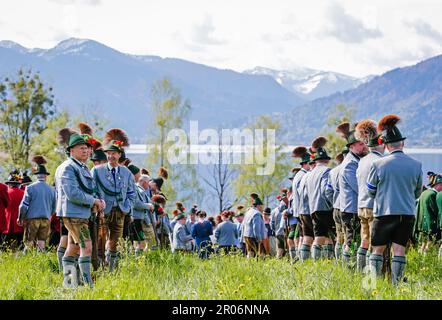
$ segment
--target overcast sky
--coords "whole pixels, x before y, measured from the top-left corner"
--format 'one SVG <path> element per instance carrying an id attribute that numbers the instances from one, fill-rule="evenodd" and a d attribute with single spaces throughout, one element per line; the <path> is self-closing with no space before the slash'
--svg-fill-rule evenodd
<path id="1" fill-rule="evenodd" d="M 442 53 L 442 1 L 438 0 L 334 0 L 270 0 L 76 0 L 0 0 L 2 14 L 0 16 L 0 40 L 12 40 L 26 47 L 51 48 L 62 40 L 71 37 L 93 39 L 126 53 L 157 55 L 164 57 L 176 57 L 217 67 L 240 71 L 258 66 L 280 69 L 292 69 L 298 66 L 335 71 L 355 76 L 363 76 L 382 73 L 393 68 L 412 64 Z"/>

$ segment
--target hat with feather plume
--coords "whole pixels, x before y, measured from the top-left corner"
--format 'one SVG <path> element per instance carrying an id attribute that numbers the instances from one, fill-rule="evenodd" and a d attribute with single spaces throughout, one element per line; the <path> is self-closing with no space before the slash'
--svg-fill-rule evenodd
<path id="1" fill-rule="evenodd" d="M 121 129 L 117 128 L 114 128 L 107 131 L 104 137 L 103 144 L 105 145 L 104 152 L 112 151 L 116 151 L 120 153 L 124 153 L 124 148 L 129 147 L 129 138 L 125 131 Z"/>
<path id="2" fill-rule="evenodd" d="M 352 125 L 348 122 L 344 122 L 337 126 L 336 130 L 347 142 L 346 146 L 347 145 L 348 147 L 353 144 L 360 141 L 355 137 L 355 128 L 358 124 L 356 123 Z"/>
<path id="3" fill-rule="evenodd" d="M 311 149 L 313 152 L 313 157 L 311 160 L 315 162 L 319 160 L 328 160 L 332 159 L 328 156 L 326 149 L 324 148 L 327 142 L 327 141 L 326 137 L 320 136 L 313 140 L 312 144 Z"/>
<path id="4" fill-rule="evenodd" d="M 298 158 L 302 159 L 301 160 L 300 164 L 308 163 L 310 161 L 310 157 L 311 155 L 308 150 L 305 146 L 298 146 L 297 148 L 296 146 L 292 152 L 292 157 Z"/>
<path id="5" fill-rule="evenodd" d="M 379 142 L 379 136 L 380 136 L 377 131 L 377 126 L 375 121 L 369 119 L 365 119 L 365 120 L 360 121 L 355 128 L 355 136 L 358 140 L 362 141 L 369 147 L 376 147 L 380 145 Z"/>
<path id="6" fill-rule="evenodd" d="M 45 166 L 44 166 L 47 162 L 44 156 L 38 155 L 34 155 L 36 156 L 33 156 L 31 161 L 32 163 L 32 174 L 37 175 L 39 174 L 50 175 Z"/>
<path id="7" fill-rule="evenodd" d="M 400 117 L 394 114 L 384 116 L 379 122 L 378 125 L 377 130 L 380 135 L 379 141 L 385 144 L 392 143 L 402 141 L 406 139 L 406 137 L 403 137 L 397 125 L 400 120 Z"/>
<path id="8" fill-rule="evenodd" d="M 161 166 L 158 172 L 158 177 L 151 180 L 157 185 L 157 186 L 160 191 L 164 182 L 164 180 L 167 180 L 168 178 L 168 172 L 166 168 L 162 167 Z"/>

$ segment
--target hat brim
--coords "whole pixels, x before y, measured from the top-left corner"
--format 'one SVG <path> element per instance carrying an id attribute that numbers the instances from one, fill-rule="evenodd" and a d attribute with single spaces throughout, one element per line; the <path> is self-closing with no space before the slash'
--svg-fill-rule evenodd
<path id="1" fill-rule="evenodd" d="M 3 183 L 7 185 L 10 184 L 15 184 L 19 185 L 22 183 L 18 181 L 7 181 Z"/>
<path id="2" fill-rule="evenodd" d="M 92 147 L 92 145 L 87 142 L 79 142 L 77 143 L 76 143 L 72 145 L 67 147 L 66 150 L 69 151 L 70 151 L 70 149 L 78 145 L 83 145 L 83 144 L 89 147 Z"/>
<path id="3" fill-rule="evenodd" d="M 328 156 L 326 157 L 315 158 L 313 162 L 320 160 L 330 160 L 332 159 Z"/>
<path id="4" fill-rule="evenodd" d="M 390 140 L 383 142 L 383 144 L 388 144 L 402 141 L 406 139 L 406 137 L 402 137 L 402 138 Z"/>

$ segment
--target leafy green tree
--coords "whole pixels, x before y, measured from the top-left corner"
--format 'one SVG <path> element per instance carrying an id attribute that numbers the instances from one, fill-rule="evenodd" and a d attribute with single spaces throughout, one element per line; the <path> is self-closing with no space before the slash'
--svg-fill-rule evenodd
<path id="1" fill-rule="evenodd" d="M 159 167 L 165 167 L 169 173 L 169 179 L 164 183 L 163 190 L 169 200 L 167 208 L 171 209 L 176 201 L 187 202 L 201 199 L 204 194 L 204 190 L 200 185 L 197 176 L 195 166 L 188 164 L 173 164 L 169 162 L 167 155 L 167 150 L 175 143 L 167 140 L 167 136 L 170 130 L 177 129 L 182 129 L 184 122 L 187 118 L 191 109 L 190 102 L 182 98 L 179 88 L 175 87 L 170 79 L 164 78 L 154 83 L 151 89 L 151 105 L 150 116 L 153 122 L 153 129 L 148 140 L 148 145 L 155 147 L 148 149 L 147 167 L 154 178 L 155 174 Z"/>
<path id="2" fill-rule="evenodd" d="M 154 152 L 154 157 L 159 158 L 160 166 L 164 166 L 166 162 L 166 150 L 172 143 L 167 141 L 167 135 L 168 131 L 173 129 L 182 128 L 183 122 L 187 117 L 191 109 L 190 102 L 187 100 L 183 101 L 179 89 L 173 85 L 171 81 L 167 78 L 164 78 L 154 83 L 151 89 L 151 109 L 155 130 L 151 133 L 152 135 L 151 142 L 153 142 L 158 146 Z"/>
<path id="3" fill-rule="evenodd" d="M 41 134 L 43 130 L 47 127 L 47 123 L 55 114 L 54 98 L 51 87 L 47 87 L 41 80 L 39 74 L 29 70 L 25 71 L 20 69 L 14 79 L 6 78 L 0 85 L 0 145 L 1 149 L 6 151 L 7 157 L 3 166 L 23 168 L 27 166 L 29 160 L 31 145 L 33 138 Z"/>
<path id="4" fill-rule="evenodd" d="M 239 173 L 234 183 L 235 194 L 238 199 L 248 199 L 250 194 L 254 192 L 258 193 L 266 206 L 268 206 L 273 203 L 272 198 L 275 198 L 279 192 L 281 187 L 285 187 L 284 183 L 290 169 L 289 159 L 286 154 L 280 152 L 284 147 L 283 143 L 282 145 L 276 145 L 274 149 L 275 155 L 275 164 L 274 169 L 271 173 L 262 175 L 257 175 L 257 170 L 264 167 L 267 164 L 260 164 L 255 161 L 251 164 L 241 164 L 238 169 Z M 256 119 L 253 125 L 249 126 L 250 130 L 259 129 L 272 129 L 281 134 L 281 125 L 279 121 L 276 121 L 269 116 L 261 116 Z M 263 146 L 267 145 L 267 141 L 268 137 L 265 137 Z M 267 157 L 269 153 L 265 152 L 264 156 Z M 247 205 L 250 203 L 244 203 Z"/>
<path id="5" fill-rule="evenodd" d="M 57 140 L 58 131 L 69 126 L 69 116 L 67 111 L 63 111 L 47 122 L 47 127 L 42 131 L 40 135 L 33 138 L 31 149 L 32 155 L 43 155 L 47 161 L 46 167 L 50 174 L 48 177 L 48 182 L 51 183 L 54 181 L 54 174 L 56 169 L 66 158 L 65 150 L 58 145 Z"/>
<path id="6" fill-rule="evenodd" d="M 354 116 L 354 109 L 348 107 L 343 104 L 338 104 L 330 110 L 329 116 L 326 122 L 326 128 L 320 133 L 327 138 L 328 142 L 327 143 L 326 148 L 329 152 L 333 160 L 337 154 L 341 153 L 344 148 L 345 148 L 346 142 L 340 135 L 336 133 L 336 127 L 343 122 L 349 122 L 351 123 Z"/>

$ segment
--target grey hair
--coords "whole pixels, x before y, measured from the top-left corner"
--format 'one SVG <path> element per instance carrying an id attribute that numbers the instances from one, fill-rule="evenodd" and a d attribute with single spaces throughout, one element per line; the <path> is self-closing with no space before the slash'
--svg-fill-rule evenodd
<path id="1" fill-rule="evenodd" d="M 44 174 L 37 174 L 36 176 L 38 180 L 45 180 L 46 179 L 46 175 Z"/>
<path id="2" fill-rule="evenodd" d="M 151 177 L 145 174 L 142 174 L 139 178 L 138 182 L 140 183 L 144 181 L 147 181 L 148 182 L 152 180 Z"/>
<path id="3" fill-rule="evenodd" d="M 378 145 L 380 146 L 373 147 L 369 147 L 370 151 L 373 151 L 382 152 L 380 153 L 384 152 L 384 146 L 382 145 Z"/>
<path id="4" fill-rule="evenodd" d="M 396 141 L 398 142 L 387 143 L 387 147 L 390 149 L 398 149 L 403 148 L 404 144 L 404 142 L 402 141 Z"/>

